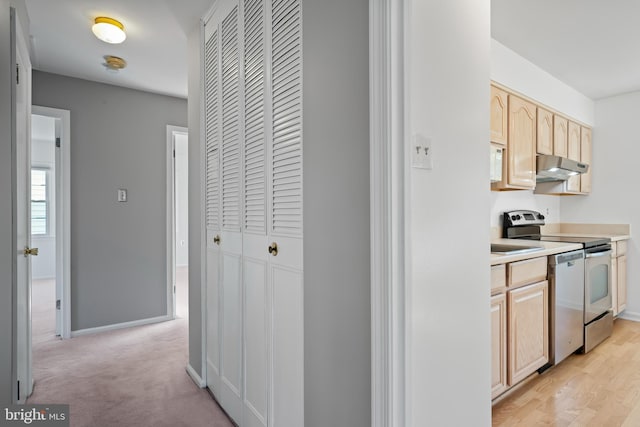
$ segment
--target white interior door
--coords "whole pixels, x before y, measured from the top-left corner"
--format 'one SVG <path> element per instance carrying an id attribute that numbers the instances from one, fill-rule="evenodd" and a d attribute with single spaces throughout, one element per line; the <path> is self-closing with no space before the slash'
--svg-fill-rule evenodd
<path id="1" fill-rule="evenodd" d="M 271 333 L 270 315 L 271 311 L 270 300 L 271 290 L 268 265 L 269 259 L 267 232 L 267 173 L 266 169 L 268 140 L 267 124 L 268 120 L 266 93 L 267 70 L 265 57 L 266 45 L 265 19 L 266 5 L 264 0 L 243 0 L 243 50 L 242 54 L 244 99 L 243 182 L 243 287 L 244 298 L 243 331 L 244 336 L 243 397 L 243 427 L 264 427 L 268 425 L 269 409 L 270 359 L 269 348 Z"/>
<path id="2" fill-rule="evenodd" d="M 277 254 L 272 252 L 269 274 L 272 282 L 271 354 L 272 368 L 270 426 L 291 427 L 304 425 L 304 351 L 303 280 L 303 224 L 302 199 L 303 195 L 302 154 L 302 21 L 300 0 L 271 0 L 271 48 L 270 57 L 271 81 L 269 100 L 271 104 L 271 145 L 269 155 L 269 241 L 278 244 Z"/>
<path id="3" fill-rule="evenodd" d="M 222 347 L 220 328 L 221 306 L 220 299 L 221 289 L 219 285 L 221 278 L 221 256 L 220 245 L 221 241 L 220 156 L 220 146 L 219 117 L 220 112 L 219 79 L 219 35 L 217 22 L 211 21 L 205 25 L 205 50 L 204 55 L 205 89 L 205 196 L 206 248 L 207 252 L 206 265 L 206 382 L 208 387 L 217 398 L 220 394 L 221 386 L 220 352 Z"/>
<path id="4" fill-rule="evenodd" d="M 228 2 L 231 11 L 222 14 L 223 18 L 220 26 L 221 94 L 221 168 L 222 228 L 221 239 L 222 261 L 222 328 L 221 376 L 222 382 L 220 397 L 226 410 L 235 421 L 242 424 L 242 284 L 242 234 L 241 225 L 242 181 L 241 144 L 242 136 L 240 102 L 240 55 L 238 19 L 239 9 L 237 2 Z"/>
<path id="5" fill-rule="evenodd" d="M 214 14 L 205 27 L 205 88 L 207 148 L 207 170 L 213 174 L 206 179 L 219 179 L 218 187 L 211 181 L 209 191 L 219 191 L 218 224 L 212 223 L 207 225 L 207 336 L 208 340 L 207 349 L 214 351 L 211 356 L 207 355 L 208 366 L 207 379 L 211 379 L 210 387 L 217 388 L 214 393 L 229 415 L 242 426 L 242 314 L 243 304 L 242 281 L 242 223 L 241 219 L 242 199 L 242 145 L 240 68 L 239 5 L 237 0 L 227 0 L 219 3 Z M 218 243 L 212 242 L 215 236 L 220 236 Z M 211 204 L 216 199 L 212 194 Z M 219 245 L 219 256 L 215 246 Z M 215 175 L 216 162 L 219 166 Z"/>
<path id="6" fill-rule="evenodd" d="M 37 255 L 36 248 L 31 248 L 30 221 L 30 173 L 31 169 L 30 146 L 31 90 L 31 67 L 27 47 L 14 11 L 11 18 L 14 24 L 15 46 L 15 80 L 16 118 L 15 143 L 15 198 L 16 214 L 14 223 L 17 249 L 15 259 L 17 276 L 16 309 L 17 316 L 16 345 L 17 358 L 16 363 L 18 387 L 17 400 L 22 404 L 32 391 L 31 364 L 31 255 Z"/>

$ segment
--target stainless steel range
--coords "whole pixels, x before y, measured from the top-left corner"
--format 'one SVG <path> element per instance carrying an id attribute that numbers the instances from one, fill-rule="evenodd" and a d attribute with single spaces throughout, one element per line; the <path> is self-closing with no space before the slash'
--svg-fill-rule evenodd
<path id="1" fill-rule="evenodd" d="M 597 238 L 570 236 L 545 236 L 541 234 L 541 228 L 545 223 L 545 217 L 539 212 L 527 210 L 517 210 L 503 213 L 503 237 L 507 238 L 559 242 L 575 243 L 583 245 L 581 250 L 549 257 L 549 275 L 551 302 L 551 334 L 552 356 L 555 364 L 582 346 L 585 354 L 611 335 L 613 323 L 610 275 L 611 271 L 611 241 L 607 238 Z M 578 334 L 583 334 L 583 344 L 578 338 Z"/>

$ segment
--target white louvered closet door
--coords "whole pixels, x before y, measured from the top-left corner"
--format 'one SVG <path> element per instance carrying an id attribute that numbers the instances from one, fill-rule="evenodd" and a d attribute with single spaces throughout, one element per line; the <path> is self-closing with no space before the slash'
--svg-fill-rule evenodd
<path id="1" fill-rule="evenodd" d="M 220 149 L 219 116 L 220 112 L 219 99 L 219 34 L 217 26 L 212 23 L 205 26 L 205 100 L 204 104 L 205 116 L 205 198 L 206 249 L 206 304 L 208 308 L 206 315 L 206 377 L 207 385 L 216 396 L 221 386 L 220 352 L 221 346 L 220 321 L 220 286 L 221 270 L 220 266 L 221 256 L 219 248 L 221 228 L 220 209 Z"/>
<path id="2" fill-rule="evenodd" d="M 217 154 L 207 148 L 207 168 L 212 178 L 207 177 L 207 198 L 219 201 L 217 207 L 207 201 L 207 210 L 217 222 L 221 237 L 219 266 L 215 266 L 216 245 L 209 243 L 217 225 L 207 225 L 209 255 L 207 262 L 207 317 L 208 339 L 219 346 L 207 345 L 207 382 L 223 407 L 241 427 L 298 427 L 304 425 L 302 233 L 302 37 L 300 0 L 240 0 L 237 4 L 227 0 L 218 5 L 213 18 L 205 27 L 206 39 L 217 30 L 217 44 L 205 43 L 205 105 L 207 140 L 216 141 Z M 209 61 L 218 65 L 209 71 Z M 218 185 L 212 182 L 217 175 Z"/>
<path id="3" fill-rule="evenodd" d="M 269 425 L 269 343 L 271 334 L 270 319 L 270 296 L 271 292 L 268 268 L 269 259 L 267 233 L 267 149 L 268 145 L 266 95 L 266 32 L 265 20 L 268 10 L 266 0 L 242 0 L 243 8 L 243 55 L 244 123 L 243 164 L 244 168 L 243 193 L 243 252 L 244 332 L 245 339 L 244 356 L 244 387 L 243 427 L 265 427 Z"/>
<path id="4" fill-rule="evenodd" d="M 296 427 L 304 425 L 303 408 L 303 346 L 302 251 L 302 153 L 301 8 L 300 0 L 243 0 L 244 88 L 244 154 L 243 277 L 245 305 L 244 326 L 245 341 L 244 356 L 244 379 L 245 383 L 243 427 Z"/>
<path id="5" fill-rule="evenodd" d="M 208 324 L 218 322 L 219 364 L 219 379 L 215 395 L 228 414 L 238 423 L 242 422 L 242 395 L 243 391 L 242 362 L 243 337 L 242 332 L 243 295 L 242 290 L 242 224 L 241 220 L 242 194 L 242 114 L 241 71 L 240 6 L 238 0 L 223 0 L 218 3 L 212 19 L 205 25 L 205 30 L 217 33 L 217 60 L 210 58 L 216 63 L 210 67 L 217 81 L 217 85 L 212 82 L 211 88 L 216 87 L 215 91 L 205 94 L 205 107 L 210 99 L 216 99 L 216 114 L 204 125 L 213 127 L 218 136 L 219 175 L 219 201 L 217 210 L 220 230 L 218 287 L 212 285 L 207 297 L 207 308 Z M 207 284 L 215 273 L 214 261 L 211 266 L 207 262 Z M 209 64 L 205 64 L 205 74 Z"/>
<path id="6" fill-rule="evenodd" d="M 270 257 L 269 272 L 272 290 L 271 346 L 272 369 L 270 425 L 280 427 L 296 427 L 304 425 L 304 354 L 303 279 L 302 144 L 302 19 L 301 0 L 269 0 L 271 8 L 269 65 L 271 77 L 268 98 L 270 106 L 270 148 L 268 154 L 268 184 L 269 192 L 268 241 L 277 243 L 278 249 L 277 255 Z"/>

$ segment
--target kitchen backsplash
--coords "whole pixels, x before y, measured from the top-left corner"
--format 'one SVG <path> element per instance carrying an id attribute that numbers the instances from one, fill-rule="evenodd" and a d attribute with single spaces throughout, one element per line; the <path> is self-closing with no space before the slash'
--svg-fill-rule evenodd
<path id="1" fill-rule="evenodd" d="M 540 212 L 546 217 L 545 222 L 550 224 L 560 222 L 560 197 L 556 196 L 542 195 L 536 195 L 529 191 L 511 191 L 499 192 L 491 191 L 491 204 L 490 227 L 501 227 L 501 219 L 503 212 L 518 209 L 528 209 Z"/>

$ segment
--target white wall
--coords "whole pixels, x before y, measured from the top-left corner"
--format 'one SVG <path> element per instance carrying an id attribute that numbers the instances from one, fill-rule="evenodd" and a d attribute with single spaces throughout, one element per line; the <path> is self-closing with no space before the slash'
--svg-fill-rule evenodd
<path id="1" fill-rule="evenodd" d="M 640 227 L 640 199 L 638 195 L 638 159 L 640 155 L 640 134 L 637 129 L 638 115 L 640 111 L 640 92 L 635 92 L 596 101 L 596 114 L 597 122 L 593 135 L 593 152 L 594 166 L 592 172 L 592 193 L 587 197 L 566 197 L 561 199 L 561 221 L 566 222 L 591 223 L 619 223 L 630 224 L 632 234 L 636 227 Z M 629 243 L 628 262 L 628 299 L 627 308 L 623 315 L 632 316 L 640 321 L 640 263 L 638 245 L 632 236 Z"/>
<path id="2" fill-rule="evenodd" d="M 432 138 L 434 170 L 410 169 L 410 224 L 409 228 L 411 273 L 408 289 L 408 395 L 411 426 L 487 426 L 491 425 L 490 390 L 489 247 L 490 198 L 488 160 L 489 152 L 488 135 L 490 63 L 490 0 L 413 0 L 409 12 L 409 99 L 410 135 L 419 133 Z"/>
<path id="3" fill-rule="evenodd" d="M 188 265 L 188 168 L 188 135 L 177 134 L 175 140 L 175 147 L 176 151 L 175 162 L 175 190 L 176 220 L 175 242 L 176 246 L 176 266 L 184 266 Z"/>
<path id="4" fill-rule="evenodd" d="M 32 121 L 31 161 L 32 167 L 45 168 L 49 168 L 48 181 L 50 206 L 49 204 L 49 233 L 45 236 L 32 236 L 31 242 L 31 246 L 39 248 L 39 255 L 36 257 L 32 257 L 32 279 L 44 279 L 55 278 L 56 274 L 55 214 L 55 125 L 55 119 L 33 114 Z"/>
<path id="5" fill-rule="evenodd" d="M 590 126 L 594 124 L 595 118 L 594 101 L 579 92 L 556 78 L 544 70 L 503 45 L 495 39 L 491 39 L 491 79 L 525 95 L 572 118 Z"/>
<path id="6" fill-rule="evenodd" d="M 549 224 L 560 222 L 560 197 L 548 195 L 536 195 L 531 191 L 521 191 L 505 191 L 503 192 L 491 191 L 491 208 L 490 221 L 491 227 L 503 226 L 501 219 L 503 212 L 518 209 L 528 209 L 537 211 L 543 213 L 546 217 L 545 222 Z"/>

